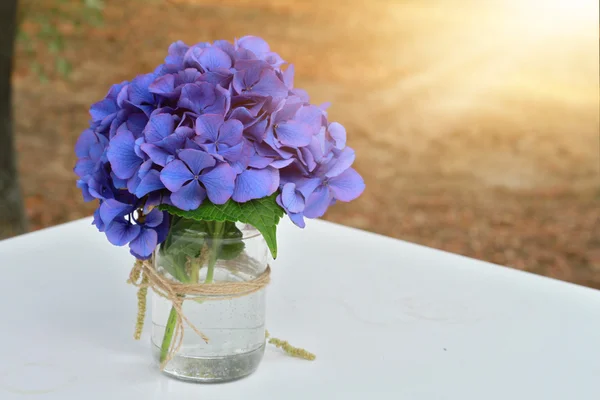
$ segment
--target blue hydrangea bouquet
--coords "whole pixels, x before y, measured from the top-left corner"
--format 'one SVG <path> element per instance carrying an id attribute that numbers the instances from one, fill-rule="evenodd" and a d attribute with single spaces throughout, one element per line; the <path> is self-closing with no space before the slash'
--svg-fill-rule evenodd
<path id="1" fill-rule="evenodd" d="M 298 227 L 305 227 L 304 218 L 319 218 L 337 201 L 347 202 L 357 198 L 364 190 L 364 180 L 351 166 L 355 158 L 355 151 L 346 145 L 346 131 L 340 123 L 327 121 L 326 105 L 311 105 L 306 91 L 294 87 L 294 66 L 288 64 L 259 37 L 247 36 L 232 42 L 222 40 L 189 46 L 179 41 L 170 46 L 165 61 L 152 72 L 112 86 L 104 99 L 92 105 L 90 127 L 80 135 L 75 148 L 78 159 L 74 170 L 79 178 L 77 183 L 86 201 L 99 200 L 92 223 L 116 246 L 128 245 L 131 253 L 138 261 L 151 260 L 156 249 L 166 243 L 176 224 L 201 223 L 193 228 L 223 237 L 239 234 L 236 223 L 250 224 L 261 233 L 272 254 L 276 258 L 276 226 L 284 211 Z M 193 272 L 174 259 L 169 273 L 183 283 L 194 283 Z"/>

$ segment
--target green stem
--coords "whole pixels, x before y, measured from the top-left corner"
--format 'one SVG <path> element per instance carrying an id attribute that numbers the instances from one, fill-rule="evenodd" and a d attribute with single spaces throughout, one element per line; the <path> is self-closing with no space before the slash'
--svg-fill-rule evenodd
<path id="1" fill-rule="evenodd" d="M 211 248 L 209 257 L 207 275 L 204 283 L 208 284 L 213 282 L 214 270 L 218 256 L 219 249 L 221 245 L 221 238 L 224 225 L 224 222 L 214 221 L 214 229 L 213 231 Z"/>
<path id="2" fill-rule="evenodd" d="M 213 283 L 214 270 L 218 256 L 219 249 L 221 245 L 221 237 L 223 232 L 224 222 L 214 221 L 214 226 L 212 238 L 212 243 L 209 258 L 207 275 L 204 283 Z M 166 359 L 172 340 L 177 320 L 177 311 L 172 306 L 165 329 L 165 332 L 161 346 L 160 359 L 160 363 L 163 363 Z M 198 280 L 198 276 L 197 276 L 200 266 L 199 264 L 197 270 L 194 270 L 196 266 L 192 266 L 192 274 L 190 281 L 195 284 Z M 184 279 L 182 282 L 188 281 Z"/>
<path id="3" fill-rule="evenodd" d="M 166 359 L 173 336 L 177 319 L 177 313 L 176 308 L 172 307 L 169 315 L 165 329 L 165 333 L 163 339 L 161 347 L 160 358 L 161 365 Z"/>

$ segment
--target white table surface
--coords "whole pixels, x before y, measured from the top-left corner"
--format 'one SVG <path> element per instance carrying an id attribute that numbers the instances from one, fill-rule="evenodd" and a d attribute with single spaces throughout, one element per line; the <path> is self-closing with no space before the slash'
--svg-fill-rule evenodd
<path id="1" fill-rule="evenodd" d="M 289 357 L 270 345 L 256 374 L 232 383 L 208 385 L 185 383 L 163 376 L 151 362 L 148 328 L 140 342 L 132 339 L 136 308 L 136 289 L 125 283 L 133 260 L 125 248 L 114 248 L 86 219 L 0 242 L 0 400 L 39 398 L 68 400 L 207 399 L 279 400 L 310 399 L 511 400 L 598 399 L 600 395 L 600 292 L 325 222 L 311 220 L 304 231 L 282 222 L 279 231 L 280 256 L 273 266 L 272 282 L 268 290 L 267 324 L 272 334 L 317 353 L 314 363 Z"/>

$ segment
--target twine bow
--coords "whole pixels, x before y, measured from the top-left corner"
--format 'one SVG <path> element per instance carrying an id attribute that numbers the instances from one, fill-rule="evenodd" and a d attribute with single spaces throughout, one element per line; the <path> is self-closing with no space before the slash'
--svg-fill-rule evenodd
<path id="1" fill-rule="evenodd" d="M 184 322 L 199 336 L 208 344 L 209 338 L 196 327 L 183 313 L 183 304 L 186 295 L 216 297 L 208 300 L 225 300 L 245 296 L 260 290 L 270 283 L 270 269 L 268 265 L 263 273 L 253 280 L 240 282 L 219 282 L 207 284 L 201 283 L 180 283 L 167 278 L 155 270 L 151 260 L 141 260 L 137 259 L 131 271 L 128 283 L 139 288 L 138 295 L 138 312 L 134 337 L 137 341 L 141 338 L 146 307 L 146 299 L 148 288 L 152 288 L 155 293 L 171 302 L 176 312 L 176 321 L 174 331 L 174 339 L 169 348 L 167 356 L 160 366 L 164 368 L 183 344 L 184 332 Z"/>

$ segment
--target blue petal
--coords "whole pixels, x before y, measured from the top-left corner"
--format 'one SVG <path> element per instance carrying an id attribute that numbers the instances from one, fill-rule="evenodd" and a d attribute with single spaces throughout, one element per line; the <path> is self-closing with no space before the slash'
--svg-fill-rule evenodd
<path id="1" fill-rule="evenodd" d="M 283 208 L 292 213 L 297 213 L 303 211 L 304 207 L 305 207 L 304 198 L 296 191 L 296 187 L 294 183 L 286 183 L 281 190 L 281 201 Z"/>
<path id="2" fill-rule="evenodd" d="M 118 110 L 116 102 L 112 99 L 106 98 L 92 105 L 89 112 L 92 117 L 92 120 L 96 122 L 104 120 L 107 117 L 116 113 Z"/>
<path id="3" fill-rule="evenodd" d="M 220 68 L 230 68 L 232 65 L 232 61 L 229 55 L 222 50 L 216 47 L 209 47 L 204 49 L 198 57 L 198 61 L 202 68 L 206 70 L 214 70 Z"/>
<path id="4" fill-rule="evenodd" d="M 245 202 L 254 199 L 262 198 L 270 195 L 276 191 L 279 185 L 279 171 L 273 168 L 268 167 L 261 170 L 251 169 L 244 171 L 236 177 L 235 188 L 233 192 L 232 199 L 237 202 Z"/>
<path id="5" fill-rule="evenodd" d="M 288 213 L 287 215 L 294 224 L 301 228 L 305 228 L 305 222 L 302 213 Z"/>
<path id="6" fill-rule="evenodd" d="M 191 172 L 195 175 L 199 174 L 203 169 L 214 166 L 216 162 L 214 158 L 204 151 L 192 149 L 186 149 L 179 152 L 178 156 L 189 168 Z"/>
<path id="7" fill-rule="evenodd" d="M 144 221 L 144 225 L 150 227 L 155 227 L 159 225 L 163 222 L 164 214 L 163 212 L 158 209 L 154 208 L 150 213 L 145 216 Z"/>
<path id="8" fill-rule="evenodd" d="M 244 144 L 243 142 L 239 142 L 237 145 L 227 148 L 227 145 L 220 145 L 219 148 L 218 154 L 230 162 L 234 162 L 239 160 L 242 157 Z"/>
<path id="9" fill-rule="evenodd" d="M 234 146 L 240 143 L 242 139 L 243 128 L 244 130 L 243 124 L 239 121 L 234 119 L 230 119 L 223 123 L 219 130 L 219 137 L 218 139 L 219 143 L 224 143 L 230 146 Z"/>
<path id="10" fill-rule="evenodd" d="M 123 220 L 113 222 L 110 226 L 106 231 L 106 235 L 110 243 L 117 246 L 122 246 L 130 242 L 138 236 L 140 232 L 141 228 L 139 225 L 134 225 L 123 219 Z"/>
<path id="11" fill-rule="evenodd" d="M 107 153 L 107 157 L 111 164 L 112 170 L 120 179 L 127 179 L 133 176 L 142 163 L 142 159 L 136 155 L 134 148 L 135 142 L 134 138 L 131 132 L 125 130 L 117 134 L 111 141 Z"/>
<path id="12" fill-rule="evenodd" d="M 129 246 L 131 251 L 143 258 L 149 257 L 152 253 L 156 247 L 158 242 L 158 236 L 155 230 L 147 228 L 141 230 L 140 234 L 132 241 L 131 241 Z"/>
<path id="13" fill-rule="evenodd" d="M 97 163 L 89 158 L 80 158 L 76 163 L 74 171 L 80 178 L 84 178 L 94 173 L 96 170 Z"/>
<path id="14" fill-rule="evenodd" d="M 87 129 L 80 135 L 76 143 L 75 148 L 75 152 L 77 157 L 87 157 L 89 154 L 90 147 L 98 142 L 96 135 L 91 129 Z"/>
<path id="15" fill-rule="evenodd" d="M 129 99 L 133 104 L 140 105 L 144 103 L 150 104 L 154 103 L 154 98 L 152 94 L 148 90 L 150 84 L 155 80 L 156 76 L 152 73 L 148 74 L 140 75 L 133 79 L 133 80 L 129 86 Z"/>
<path id="16" fill-rule="evenodd" d="M 291 63 L 283 73 L 283 81 L 285 85 L 286 85 L 289 90 L 293 89 L 294 75 L 294 67 Z"/>
<path id="17" fill-rule="evenodd" d="M 175 90 L 175 78 L 172 74 L 168 74 L 159 78 L 152 83 L 149 87 L 149 91 L 153 93 L 159 94 L 168 97 L 174 94 Z"/>
<path id="18" fill-rule="evenodd" d="M 131 213 L 135 208 L 129 204 L 126 204 L 113 199 L 108 199 L 103 201 L 99 209 L 99 215 L 101 219 L 105 226 L 107 226 L 118 216 L 123 216 Z"/>
<path id="19" fill-rule="evenodd" d="M 85 181 L 81 180 L 78 180 L 76 184 L 77 187 L 81 190 L 84 201 L 86 202 L 90 201 L 95 200 L 95 197 L 90 194 L 88 185 Z"/>
<path id="20" fill-rule="evenodd" d="M 335 199 L 346 202 L 353 200 L 361 195 L 365 188 L 365 184 L 363 179 L 354 169 L 350 168 L 341 174 L 329 180 L 329 186 Z"/>
<path id="21" fill-rule="evenodd" d="M 145 129 L 144 134 L 147 142 L 150 143 L 158 142 L 173 133 L 174 129 L 174 121 L 172 115 L 168 114 L 156 114 L 151 117 Z"/>
<path id="22" fill-rule="evenodd" d="M 165 166 L 167 162 L 168 156 L 172 155 L 172 154 L 157 146 L 153 144 L 145 143 L 140 146 L 142 151 L 146 153 L 154 163 L 160 166 Z"/>
<path id="23" fill-rule="evenodd" d="M 296 114 L 294 119 L 299 122 L 301 122 L 309 126 L 311 130 L 311 136 L 319 132 L 323 123 L 323 112 L 317 107 L 313 105 L 301 107 Z"/>
<path id="24" fill-rule="evenodd" d="M 329 124 L 328 131 L 330 136 L 333 140 L 336 148 L 341 150 L 345 147 L 346 143 L 346 131 L 344 127 L 340 124 L 336 122 L 331 122 L 333 123 Z"/>
<path id="25" fill-rule="evenodd" d="M 290 165 L 290 164 L 294 162 L 294 160 L 293 158 L 289 158 L 291 159 L 287 159 L 274 161 L 269 165 L 272 167 L 278 169 L 280 169 Z"/>
<path id="26" fill-rule="evenodd" d="M 177 191 L 171 194 L 170 200 L 174 205 L 182 210 L 188 211 L 197 209 L 206 197 L 206 191 L 202 188 L 197 180 L 192 180 Z"/>
<path id="27" fill-rule="evenodd" d="M 174 160 L 169 163 L 163 169 L 160 174 L 160 178 L 163 183 L 168 190 L 172 192 L 176 192 L 187 182 L 194 179 L 194 175 L 190 171 L 186 165 L 180 160 Z"/>
<path id="28" fill-rule="evenodd" d="M 196 84 L 187 84 L 182 87 L 180 97 L 177 105 L 181 108 L 185 108 L 197 114 L 203 113 L 204 108 L 215 102 L 216 97 L 213 85 L 203 82 Z"/>
<path id="29" fill-rule="evenodd" d="M 265 96 L 270 96 L 276 100 L 285 98 L 288 94 L 288 90 L 284 83 L 278 78 L 274 71 L 266 69 L 261 73 L 259 81 L 251 88 L 250 93 L 257 94 Z"/>
<path id="30" fill-rule="evenodd" d="M 196 119 L 195 131 L 202 143 L 209 142 L 215 143 L 218 139 L 219 133 L 219 129 L 224 122 L 223 116 L 219 114 L 203 114 Z"/>
<path id="31" fill-rule="evenodd" d="M 297 148 L 298 147 L 306 146 L 311 143 L 312 135 L 310 127 L 306 124 L 294 121 L 290 121 L 285 123 L 280 124 L 275 128 L 275 132 L 280 143 L 286 146 Z"/>
<path id="32" fill-rule="evenodd" d="M 201 175 L 200 180 L 206 189 L 208 197 L 213 204 L 223 204 L 231 198 L 235 185 L 236 174 L 232 167 L 228 164 L 224 163 L 218 165 L 208 172 Z"/>
<path id="33" fill-rule="evenodd" d="M 164 189 L 165 187 L 161 180 L 159 171 L 155 170 L 150 170 L 141 180 L 135 191 L 135 197 L 141 198 L 147 194 L 156 190 Z"/>
<path id="34" fill-rule="evenodd" d="M 259 56 L 270 51 L 270 48 L 267 42 L 263 39 L 259 37 L 255 36 L 248 35 L 241 38 L 236 41 L 236 45 L 240 47 L 251 51 L 257 56 Z"/>
<path id="35" fill-rule="evenodd" d="M 215 99 L 211 104 L 204 107 L 203 112 L 208 113 L 220 114 L 225 115 L 229 111 L 231 98 L 229 90 L 219 86 L 214 87 Z"/>
<path id="36" fill-rule="evenodd" d="M 332 197 L 329 189 L 325 186 L 320 186 L 309 196 L 306 202 L 306 206 L 304 210 L 304 215 L 309 218 L 317 218 L 322 216 L 326 211 L 330 204 Z"/>
<path id="37" fill-rule="evenodd" d="M 347 146 L 345 149 L 341 151 L 339 155 L 327 164 L 328 169 L 325 176 L 331 178 L 339 175 L 345 171 L 351 166 L 355 159 L 355 154 L 354 150 Z"/>

